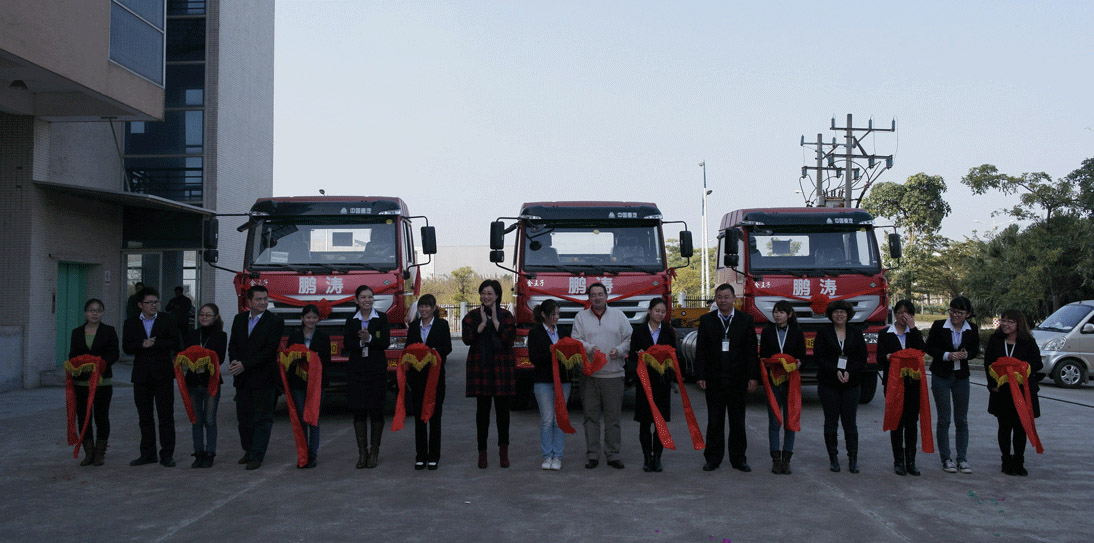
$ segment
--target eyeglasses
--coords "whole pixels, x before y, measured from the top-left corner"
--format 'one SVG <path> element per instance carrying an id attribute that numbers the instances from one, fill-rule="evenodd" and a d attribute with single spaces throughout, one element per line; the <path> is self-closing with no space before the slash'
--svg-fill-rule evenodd
<path id="1" fill-rule="evenodd" d="M 160 303 L 159 300 L 156 300 L 152 301 L 148 301 L 140 302 L 141 304 L 146 305 L 157 305 Z"/>
<path id="2" fill-rule="evenodd" d="M 966 311 L 953 309 L 952 308 L 948 310 L 948 314 L 955 316 L 966 316 L 970 313 Z"/>
<path id="3" fill-rule="evenodd" d="M 1000 320 L 1000 324 L 1015 325 L 1018 323 L 1016 321 L 1007 319 L 1002 319 L 1004 320 Z"/>

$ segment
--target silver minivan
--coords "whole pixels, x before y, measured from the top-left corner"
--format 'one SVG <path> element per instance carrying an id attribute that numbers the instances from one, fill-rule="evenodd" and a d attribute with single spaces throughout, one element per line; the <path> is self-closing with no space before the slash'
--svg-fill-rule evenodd
<path id="1" fill-rule="evenodd" d="M 1056 384 L 1062 387 L 1075 388 L 1088 381 L 1089 371 L 1094 363 L 1094 300 L 1086 300 L 1065 305 L 1051 315 L 1032 331 L 1040 349 L 1044 365 L 1043 371 L 1052 377 Z"/>

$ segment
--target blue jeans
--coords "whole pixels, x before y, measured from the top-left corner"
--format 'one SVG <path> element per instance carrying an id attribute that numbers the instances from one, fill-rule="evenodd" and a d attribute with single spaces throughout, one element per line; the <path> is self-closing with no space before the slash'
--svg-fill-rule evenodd
<path id="1" fill-rule="evenodd" d="M 770 451 L 783 451 L 792 452 L 795 440 L 795 436 L 796 432 L 785 429 L 788 421 L 788 393 L 789 385 L 785 383 L 782 385 L 773 387 L 773 391 L 776 401 L 780 408 L 783 422 L 782 428 L 784 429 L 785 436 L 781 450 L 780 447 L 780 427 L 776 419 L 774 412 L 768 404 L 768 430 Z"/>
<path id="2" fill-rule="evenodd" d="M 291 395 L 301 424 L 306 441 L 309 455 L 309 459 L 317 459 L 320 437 L 320 429 L 318 425 L 312 426 L 305 423 L 303 419 L 306 400 L 306 389 L 300 389 L 290 388 Z M 322 392 L 320 400 L 320 405 L 322 405 L 326 392 Z"/>
<path id="3" fill-rule="evenodd" d="M 957 379 L 953 376 L 945 378 L 932 374 L 931 386 L 936 405 L 937 419 L 935 436 L 941 461 L 951 460 L 951 452 L 949 444 L 949 429 L 951 417 L 951 396 L 953 421 L 956 427 L 956 436 L 957 462 L 967 461 L 967 450 L 969 434 L 967 417 L 970 391 L 970 382 L 968 378 Z"/>
<path id="4" fill-rule="evenodd" d="M 217 414 L 220 397 L 225 392 L 222 386 L 217 395 L 212 397 L 209 396 L 207 387 L 203 386 L 188 387 L 195 415 L 196 421 L 192 426 L 192 434 L 194 451 L 215 455 L 217 439 Z"/>
<path id="5" fill-rule="evenodd" d="M 539 409 L 541 420 L 540 428 L 541 450 L 544 459 L 556 458 L 562 459 L 564 452 L 564 433 L 558 425 L 555 416 L 555 392 L 553 383 L 534 383 L 534 393 Z M 562 383 L 563 395 L 567 397 L 571 387 L 571 383 Z"/>

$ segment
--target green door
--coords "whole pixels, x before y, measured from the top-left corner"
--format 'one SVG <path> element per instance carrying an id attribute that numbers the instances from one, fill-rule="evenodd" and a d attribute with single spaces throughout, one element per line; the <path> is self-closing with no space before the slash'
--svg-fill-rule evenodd
<path id="1" fill-rule="evenodd" d="M 62 262 L 58 264 L 58 274 L 55 313 L 56 313 L 56 362 L 59 368 L 68 359 L 69 345 L 72 330 L 85 322 L 83 309 L 87 296 L 87 279 L 89 266 Z"/>

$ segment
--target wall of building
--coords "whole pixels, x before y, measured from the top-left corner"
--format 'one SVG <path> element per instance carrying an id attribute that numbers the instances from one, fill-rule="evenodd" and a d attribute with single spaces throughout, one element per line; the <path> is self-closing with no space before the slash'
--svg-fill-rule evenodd
<path id="1" fill-rule="evenodd" d="M 30 250 L 31 223 L 28 210 L 34 189 L 31 182 L 33 163 L 34 122 L 32 117 L 0 113 L 0 233 L 0 255 L 0 276 L 5 284 L 13 286 L 0 297 L 0 325 L 4 330 L 4 353 L 22 352 L 29 339 L 27 321 L 30 293 L 24 286 L 28 271 L 27 261 Z M 24 358 L 7 355 L 0 357 L 0 391 L 23 386 L 22 382 Z"/>
<path id="2" fill-rule="evenodd" d="M 124 123 L 115 123 L 112 128 L 110 122 L 95 122 L 93 123 L 51 123 L 49 129 L 49 163 L 48 178 L 39 178 L 36 174 L 36 179 L 114 191 L 124 190 L 124 174 L 119 149 L 124 132 Z"/>

